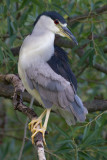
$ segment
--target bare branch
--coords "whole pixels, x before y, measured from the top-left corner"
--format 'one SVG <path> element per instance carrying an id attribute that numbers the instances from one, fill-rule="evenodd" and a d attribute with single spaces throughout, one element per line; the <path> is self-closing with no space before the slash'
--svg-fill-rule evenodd
<path id="1" fill-rule="evenodd" d="M 84 102 L 84 104 L 87 108 L 89 111 L 89 112 L 93 112 L 94 110 L 94 112 L 97 111 L 103 111 L 107 110 L 107 100 L 95 99 L 93 101 L 89 102 Z"/>
<path id="2" fill-rule="evenodd" d="M 107 100 L 101 100 L 103 99 L 98 100 L 100 99 L 96 99 L 90 102 L 84 102 L 84 104 L 87 108 L 89 112 L 102 111 L 107 110 Z M 14 89 L 12 85 L 6 84 L 6 81 L 3 81 L 2 75 L 4 78 L 4 75 L 0 74 L 0 97 L 3 97 L 11 99 L 13 94 L 14 94 Z M 31 96 L 26 92 L 24 92 L 23 95 L 23 101 L 30 102 L 31 98 Z M 35 99 L 34 104 L 37 106 L 42 107 Z M 27 107 L 23 108 L 26 110 L 27 109 L 28 111 L 26 112 L 30 112 L 32 113 L 30 114 L 34 114 L 32 112 L 31 110 L 29 111 L 29 108 Z M 30 118 L 29 115 L 28 116 L 31 120 L 32 115 Z M 21 107 L 20 105 L 19 109 L 19 111 Z M 34 115 L 35 117 L 35 112 Z M 2 83 L 1 81 L 2 79 Z"/>
<path id="3" fill-rule="evenodd" d="M 97 70 L 107 74 L 107 67 L 105 66 L 103 66 L 97 63 L 95 63 L 94 65 L 93 63 L 93 67 L 97 69 Z"/>
<path id="4" fill-rule="evenodd" d="M 13 75 L 15 74 L 1 75 L 0 73 L 0 81 L 4 81 L 5 83 L 7 82 L 13 85 L 14 86 L 14 90 L 16 90 L 12 93 L 14 93 L 13 99 L 14 109 L 19 111 L 21 112 L 31 119 L 31 120 L 35 118 L 36 119 L 37 119 L 37 115 L 34 111 L 34 110 L 24 105 L 22 99 L 22 94 L 24 90 L 24 88 L 21 81 L 18 77 L 19 76 Z M 39 160 L 46 160 L 44 151 L 43 138 L 42 134 L 43 133 L 39 132 L 35 135 L 34 141 L 37 148 Z M 38 127 L 40 127 L 39 124 Z M 6 93 L 7 95 L 7 90 Z M 20 155 L 19 158 L 20 160 Z"/>

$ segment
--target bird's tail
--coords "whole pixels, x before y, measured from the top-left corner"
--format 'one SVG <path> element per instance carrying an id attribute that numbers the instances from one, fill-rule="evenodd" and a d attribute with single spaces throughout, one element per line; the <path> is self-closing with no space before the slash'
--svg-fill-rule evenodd
<path id="1" fill-rule="evenodd" d="M 88 114 L 88 111 L 84 106 L 81 100 L 78 95 L 75 95 L 74 100 L 72 103 L 72 105 L 70 107 L 71 110 L 77 120 L 77 121 L 82 122 L 84 122 L 86 118 L 86 114 Z"/>
<path id="2" fill-rule="evenodd" d="M 84 106 L 80 98 L 76 95 L 75 94 L 74 100 L 69 107 L 68 106 L 66 111 L 62 109 L 61 108 L 60 113 L 64 118 L 68 125 L 74 125 L 77 121 L 80 122 L 84 122 L 86 118 L 86 114 L 88 114 L 88 112 L 86 108 Z"/>

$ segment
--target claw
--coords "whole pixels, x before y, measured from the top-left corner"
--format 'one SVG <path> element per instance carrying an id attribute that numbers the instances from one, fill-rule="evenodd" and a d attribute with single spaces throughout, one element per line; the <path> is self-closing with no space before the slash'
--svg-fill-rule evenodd
<path id="1" fill-rule="evenodd" d="M 34 144 L 34 139 L 35 135 L 39 132 L 41 132 L 43 136 L 43 141 L 46 146 L 45 135 L 46 128 L 42 127 L 42 128 L 34 130 L 34 132 L 32 136 L 31 135 L 32 140 L 32 144 Z M 35 131 L 36 131 L 36 132 L 35 133 Z"/>
<path id="2" fill-rule="evenodd" d="M 42 127 L 42 120 L 38 118 L 39 119 L 33 119 L 28 125 L 29 131 L 30 129 L 32 133 L 33 130 L 31 129 L 36 129 L 36 128 L 39 124 L 41 129 Z"/>

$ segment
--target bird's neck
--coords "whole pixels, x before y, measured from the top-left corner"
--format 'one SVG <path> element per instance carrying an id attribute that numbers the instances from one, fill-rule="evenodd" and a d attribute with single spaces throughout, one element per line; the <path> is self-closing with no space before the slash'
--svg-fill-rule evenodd
<path id="1" fill-rule="evenodd" d="M 19 60 L 23 61 L 22 60 L 27 62 L 28 60 L 29 62 L 30 63 L 36 63 L 34 64 L 41 62 L 39 61 L 43 61 L 45 62 L 49 60 L 52 56 L 54 53 L 54 44 L 55 34 L 52 32 L 48 30 L 45 30 L 40 28 L 39 30 L 38 26 L 36 29 L 35 27 L 31 35 L 27 36 L 23 43 L 23 44 L 20 51 L 20 56 Z"/>
<path id="2" fill-rule="evenodd" d="M 36 47 L 35 54 L 36 56 L 40 56 L 41 60 L 42 58 L 46 61 L 48 61 L 50 58 L 54 53 L 54 44 L 55 34 L 52 32 L 43 28 L 40 28 L 39 30 L 38 26 L 32 33 L 31 36 L 34 37 L 35 41 L 34 39 L 35 43 L 35 49 Z"/>

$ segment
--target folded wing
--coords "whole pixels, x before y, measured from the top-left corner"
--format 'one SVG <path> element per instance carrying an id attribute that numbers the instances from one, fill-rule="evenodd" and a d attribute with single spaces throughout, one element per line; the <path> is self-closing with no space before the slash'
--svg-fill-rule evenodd
<path id="1" fill-rule="evenodd" d="M 64 118 L 69 125 L 74 124 L 77 120 L 80 121 L 84 121 L 85 119 L 86 110 L 85 109 L 79 98 L 79 101 L 76 94 L 75 96 L 74 90 L 72 86 L 69 81 L 68 81 L 60 75 L 59 75 L 56 73 L 54 71 L 47 63 L 42 63 L 38 66 L 32 65 L 26 69 L 26 78 L 30 88 L 32 89 L 36 89 L 39 93 L 42 100 L 44 104 L 45 108 L 51 108 L 52 106 L 56 106 L 57 109 Z"/>

